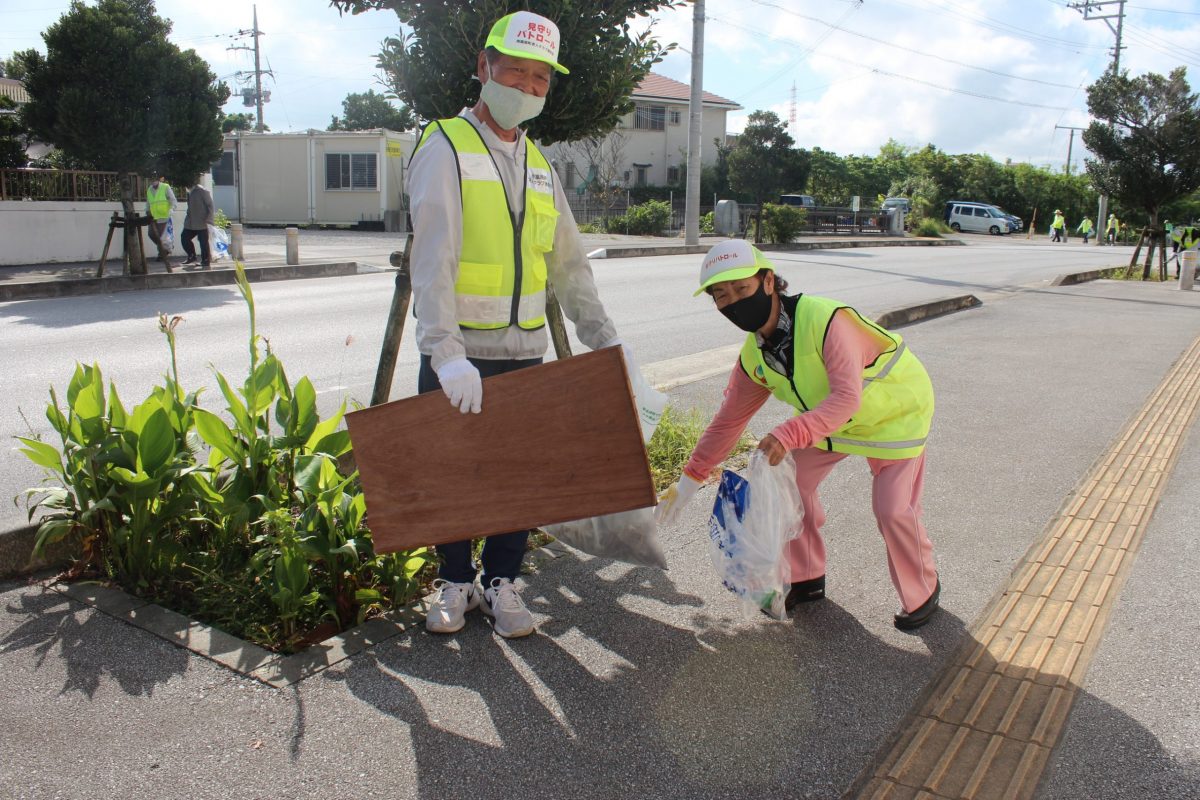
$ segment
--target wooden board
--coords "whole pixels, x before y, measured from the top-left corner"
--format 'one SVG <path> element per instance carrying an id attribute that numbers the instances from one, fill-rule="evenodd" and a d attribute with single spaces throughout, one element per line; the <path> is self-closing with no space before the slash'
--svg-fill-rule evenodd
<path id="1" fill-rule="evenodd" d="M 481 414 L 463 414 L 439 390 L 350 413 L 346 418 L 367 503 L 367 520 L 377 552 L 390 552 L 513 531 L 654 505 L 656 499 L 635 407 L 619 346 L 485 379 Z"/>

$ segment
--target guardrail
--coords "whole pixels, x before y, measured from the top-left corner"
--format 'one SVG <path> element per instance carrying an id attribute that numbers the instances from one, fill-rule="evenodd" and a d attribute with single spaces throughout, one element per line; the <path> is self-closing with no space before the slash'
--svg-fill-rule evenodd
<path id="1" fill-rule="evenodd" d="M 849 208 L 835 207 L 805 207 L 799 210 L 805 211 L 805 224 L 801 232 L 808 234 L 886 234 L 889 226 L 888 211 L 881 209 L 862 209 L 855 211 Z M 756 212 L 754 208 L 742 206 L 741 232 L 743 236 L 752 235 Z"/>
<path id="2" fill-rule="evenodd" d="M 40 169 L 0 169 L 0 200 L 113 202 L 120 200 L 121 174 L 116 172 Z M 145 197 L 146 179 L 133 174 L 133 196 L 135 200 Z"/>

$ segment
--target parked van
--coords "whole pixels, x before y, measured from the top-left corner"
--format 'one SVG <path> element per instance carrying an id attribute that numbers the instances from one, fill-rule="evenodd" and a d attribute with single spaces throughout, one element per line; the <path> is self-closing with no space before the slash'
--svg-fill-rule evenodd
<path id="1" fill-rule="evenodd" d="M 905 197 L 888 197 L 882 202 L 881 207 L 884 211 L 894 208 L 901 208 L 906 214 L 911 213 L 911 202 L 909 198 Z"/>
<path id="2" fill-rule="evenodd" d="M 811 208 L 816 206 L 815 199 L 811 195 L 791 194 L 786 194 L 779 197 L 779 203 L 783 205 L 788 205 L 802 207 Z"/>
<path id="3" fill-rule="evenodd" d="M 994 235 L 1004 235 L 1012 232 L 1016 226 L 1004 213 L 994 206 L 987 204 L 969 201 L 948 201 L 945 207 L 944 220 L 956 232 L 971 232 L 988 233 Z"/>

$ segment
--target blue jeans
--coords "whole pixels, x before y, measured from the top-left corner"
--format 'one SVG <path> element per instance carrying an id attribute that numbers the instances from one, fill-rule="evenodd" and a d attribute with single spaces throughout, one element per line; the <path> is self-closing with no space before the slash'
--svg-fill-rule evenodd
<path id="1" fill-rule="evenodd" d="M 494 577 L 516 580 L 524 556 L 529 530 L 487 536 L 482 552 L 483 584 L 486 588 Z M 478 570 L 472 560 L 471 539 L 456 542 L 437 545 L 436 550 L 442 562 L 439 569 L 439 576 L 444 580 L 462 583 L 473 582 Z M 468 359 L 479 371 L 482 379 L 541 364 L 542 358 L 528 359 L 496 360 Z M 441 385 L 431 364 L 431 357 L 421 354 L 418 381 L 418 393 L 441 391 Z"/>

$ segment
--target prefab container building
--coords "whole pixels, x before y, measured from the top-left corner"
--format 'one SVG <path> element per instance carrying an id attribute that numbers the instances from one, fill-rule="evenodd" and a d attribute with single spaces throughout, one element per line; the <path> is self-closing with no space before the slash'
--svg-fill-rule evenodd
<path id="1" fill-rule="evenodd" d="M 416 139 L 416 134 L 379 129 L 364 131 L 310 131 L 293 133 L 235 133 L 226 135 L 221 161 L 213 167 L 214 202 L 230 218 L 246 224 L 323 224 L 327 225 L 366 224 L 382 225 L 386 231 L 403 231 L 405 220 L 404 176 Z"/>

